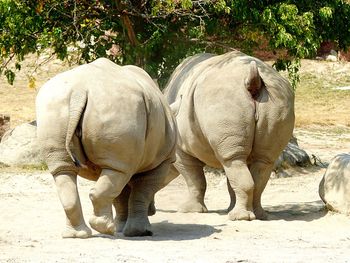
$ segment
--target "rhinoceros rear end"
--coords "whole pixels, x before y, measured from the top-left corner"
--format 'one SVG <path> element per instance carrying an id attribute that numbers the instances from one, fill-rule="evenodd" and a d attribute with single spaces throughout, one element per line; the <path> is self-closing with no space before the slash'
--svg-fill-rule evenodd
<path id="1" fill-rule="evenodd" d="M 251 220 L 256 218 L 263 219 L 267 216 L 261 206 L 261 196 L 269 177 L 274 163 L 292 135 L 294 124 L 294 94 L 290 84 L 271 67 L 259 60 L 236 51 L 217 56 L 202 54 L 186 59 L 184 65 L 180 64 L 173 74 L 165 91 L 168 101 L 172 102 L 171 107 L 175 112 L 178 129 L 177 159 L 175 165 L 179 173 L 183 175 L 188 183 L 190 197 L 179 210 L 185 212 L 192 211 L 203 212 L 207 210 L 204 203 L 204 196 L 206 185 L 202 167 L 206 165 L 224 169 L 228 178 L 228 187 L 231 194 L 230 219 L 235 220 Z"/>
<path id="2" fill-rule="evenodd" d="M 152 204 L 154 193 L 166 185 L 169 166 L 175 160 L 176 132 L 175 123 L 165 99 L 149 75 L 141 69 L 133 66 L 119 66 L 106 59 L 99 59 L 94 62 L 76 68 L 58 75 L 46 83 L 39 92 L 36 103 L 38 129 L 37 134 L 50 171 L 54 176 L 59 196 L 67 217 L 67 227 L 62 237 L 87 237 L 91 235 L 91 231 L 86 225 L 83 217 L 76 185 L 76 174 L 97 181 L 89 195 L 94 207 L 94 215 L 89 221 L 92 228 L 101 233 L 114 235 L 117 230 L 123 231 L 127 236 L 151 234 L 148 211 Z M 118 216 L 115 221 L 112 216 L 112 202 L 115 206 Z"/>

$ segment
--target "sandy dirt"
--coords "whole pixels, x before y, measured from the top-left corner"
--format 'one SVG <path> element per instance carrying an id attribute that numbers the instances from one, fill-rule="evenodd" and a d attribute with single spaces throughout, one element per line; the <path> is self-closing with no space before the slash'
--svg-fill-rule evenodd
<path id="1" fill-rule="evenodd" d="M 128 238 L 119 233 L 115 238 L 93 232 L 93 237 L 85 240 L 73 239 L 62 239 L 60 234 L 65 224 L 65 217 L 55 189 L 52 177 L 47 172 L 34 172 L 12 171 L 8 168 L 0 170 L 0 262 L 350 262 L 350 217 L 326 211 L 318 194 L 318 185 L 326 168 L 312 167 L 304 169 L 292 170 L 288 171 L 291 177 L 271 179 L 263 195 L 263 205 L 269 213 L 269 221 L 229 221 L 226 212 L 229 200 L 224 177 L 207 173 L 208 186 L 206 201 L 209 210 L 207 214 L 191 213 L 184 214 L 176 212 L 179 203 L 184 200 L 187 191 L 182 177 L 178 178 L 156 195 L 157 214 L 150 218 L 154 233 L 153 237 Z M 347 152 L 350 148 L 349 133 L 329 136 L 321 131 L 317 133 L 306 130 L 297 130 L 299 145 L 311 154 L 316 154 L 325 164 L 337 153 Z M 92 207 L 87 195 L 93 183 L 80 178 L 79 186 L 86 222 L 92 213 Z"/>

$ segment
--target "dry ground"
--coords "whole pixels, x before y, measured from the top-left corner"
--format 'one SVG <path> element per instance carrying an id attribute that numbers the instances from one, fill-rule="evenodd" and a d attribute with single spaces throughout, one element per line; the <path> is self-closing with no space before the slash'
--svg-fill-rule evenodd
<path id="1" fill-rule="evenodd" d="M 208 185 L 206 200 L 210 212 L 206 214 L 191 213 L 187 214 L 177 213 L 176 208 L 184 198 L 186 191 L 183 179 L 179 177 L 156 195 L 157 214 L 150 218 L 154 232 L 153 237 L 127 238 L 119 234 L 115 238 L 94 233 L 94 237 L 86 240 L 60 239 L 60 233 L 65 223 L 64 215 L 51 176 L 46 172 L 24 170 L 12 168 L 0 168 L 0 262 L 346 262 L 350 261 L 350 217 L 325 211 L 318 194 L 318 185 L 326 168 L 311 167 L 287 171 L 293 177 L 271 179 L 263 195 L 263 204 L 269 213 L 269 221 L 233 222 L 228 220 L 225 210 L 228 205 L 228 197 L 224 177 L 207 173 Z M 310 154 L 314 154 L 326 163 L 337 153 L 350 152 L 350 114 L 349 101 L 350 91 L 335 91 L 333 87 L 350 85 L 350 64 L 303 61 L 302 82 L 296 93 L 296 128 L 295 133 L 301 147 Z M 34 119 L 34 103 L 35 91 L 27 88 L 26 76 L 22 73 L 14 87 L 9 87 L 0 81 L 0 113 L 9 113 L 13 119 L 12 126 Z M 87 196 L 92 183 L 80 178 L 79 186 L 85 217 L 87 221 L 92 212 L 92 208 Z M 61 70 L 61 63 L 56 61 L 45 67 L 37 77 L 38 86 L 55 73 Z"/>

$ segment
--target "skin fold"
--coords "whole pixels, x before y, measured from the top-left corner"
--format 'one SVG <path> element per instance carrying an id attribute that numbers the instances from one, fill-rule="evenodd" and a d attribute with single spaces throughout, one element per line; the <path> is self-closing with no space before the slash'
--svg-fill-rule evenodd
<path id="1" fill-rule="evenodd" d="M 146 72 L 135 66 L 119 66 L 103 58 L 58 75 L 46 83 L 39 91 L 36 101 L 37 125 L 37 136 L 50 171 L 54 178 L 60 200 L 66 214 L 66 228 L 63 232 L 62 237 L 85 238 L 91 236 L 91 231 L 84 221 L 77 186 L 77 175 L 96 182 L 89 195 L 93 205 L 94 212 L 89 221 L 91 227 L 101 233 L 114 235 L 116 231 L 122 231 L 127 236 L 152 235 L 148 215 L 155 213 L 153 199 L 155 193 L 166 185 L 170 164 L 175 161 L 176 131 L 175 122 L 168 105 L 161 92 Z M 113 219 L 112 204 L 116 210 L 116 217 Z"/>
<path id="2" fill-rule="evenodd" d="M 166 97 L 176 118 L 178 133 L 176 160 L 169 174 L 169 179 L 181 174 L 185 177 L 189 192 L 188 200 L 179 208 L 181 212 L 207 212 L 204 200 L 206 185 L 203 169 L 205 165 L 224 169 L 227 177 L 228 188 L 231 199 L 229 216 L 230 220 L 243 220 L 266 219 L 267 215 L 261 205 L 261 196 L 270 176 L 275 161 L 290 139 L 294 126 L 294 93 L 289 83 L 270 66 L 257 59 L 237 51 L 233 51 L 219 56 L 211 54 L 201 54 L 188 58 L 177 67 L 171 77 L 164 91 Z"/>

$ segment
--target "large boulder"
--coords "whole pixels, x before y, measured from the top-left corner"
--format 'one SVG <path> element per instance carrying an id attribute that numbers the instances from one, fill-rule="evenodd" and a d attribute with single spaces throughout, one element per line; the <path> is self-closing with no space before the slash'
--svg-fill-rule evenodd
<path id="1" fill-rule="evenodd" d="M 287 145 L 276 161 L 275 164 L 272 177 L 285 177 L 289 176 L 285 171 L 286 168 L 295 167 L 306 167 L 312 164 L 309 156 L 306 152 L 306 151 L 300 148 L 297 141 L 297 138 L 293 136 L 289 141 Z"/>
<path id="2" fill-rule="evenodd" d="M 18 126 L 13 129 L 6 132 L 3 137 L 0 144 L 0 163 L 11 166 L 42 166 L 43 162 L 40 153 L 40 148 L 37 143 L 36 134 L 36 122 L 32 122 L 30 123 L 26 123 Z"/>
<path id="3" fill-rule="evenodd" d="M 350 215 L 350 154 L 340 154 L 332 159 L 320 183 L 319 188 L 319 194 L 328 209 L 337 212 L 348 215 Z"/>

